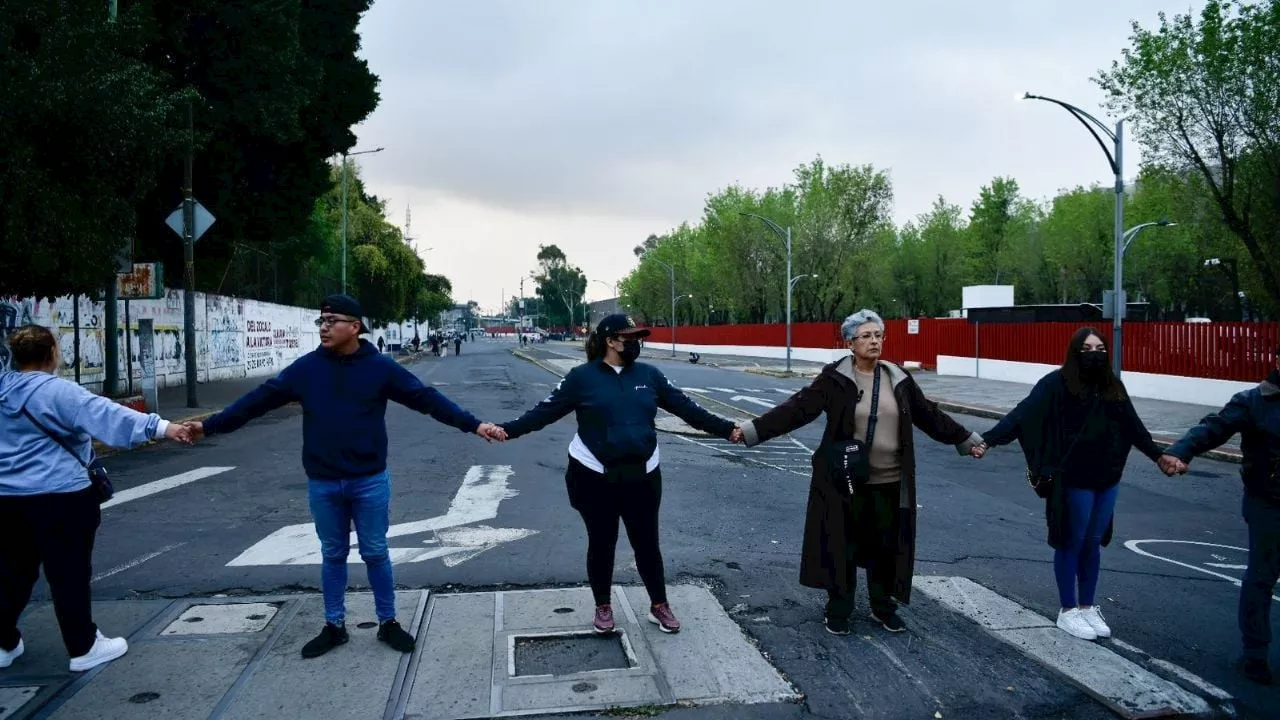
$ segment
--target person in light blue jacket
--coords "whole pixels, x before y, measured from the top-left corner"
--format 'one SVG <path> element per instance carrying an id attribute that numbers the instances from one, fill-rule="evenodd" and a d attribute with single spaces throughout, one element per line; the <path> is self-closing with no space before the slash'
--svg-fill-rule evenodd
<path id="1" fill-rule="evenodd" d="M 156 415 L 136 412 L 57 376 L 60 353 L 51 330 L 31 324 L 15 330 L 8 339 L 14 370 L 0 372 L 0 668 L 9 667 L 25 650 L 17 623 L 28 602 L 43 565 L 72 672 L 82 672 L 125 655 L 129 646 L 124 638 L 106 638 L 93 623 L 90 601 L 91 554 L 100 518 L 99 501 L 85 467 L 93 461 L 93 439 L 114 447 L 131 447 L 164 437 L 189 444 L 191 432 L 179 424 L 171 424 Z"/>

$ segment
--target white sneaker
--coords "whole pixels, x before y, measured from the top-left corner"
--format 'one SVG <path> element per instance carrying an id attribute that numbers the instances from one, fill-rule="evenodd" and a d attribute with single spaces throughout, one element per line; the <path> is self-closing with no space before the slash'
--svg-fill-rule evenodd
<path id="1" fill-rule="evenodd" d="M 1098 638 L 1111 638 L 1112 632 L 1102 615 L 1099 606 L 1095 605 L 1082 610 L 1082 615 L 1091 628 L 1094 630 Z"/>
<path id="2" fill-rule="evenodd" d="M 1060 611 L 1057 621 L 1057 627 L 1077 638 L 1092 641 L 1098 639 L 1098 634 L 1086 620 L 1082 611 L 1076 607 L 1069 610 Z"/>
<path id="3" fill-rule="evenodd" d="M 128 649 L 127 641 L 123 638 L 107 638 L 98 630 L 95 643 L 88 653 L 79 657 L 71 658 L 69 667 L 71 672 L 83 672 L 120 657 L 127 653 Z"/>
<path id="4" fill-rule="evenodd" d="M 18 645 L 13 650 L 9 651 L 0 650 L 0 668 L 8 668 L 13 662 L 24 654 L 25 649 L 23 640 L 20 638 Z"/>

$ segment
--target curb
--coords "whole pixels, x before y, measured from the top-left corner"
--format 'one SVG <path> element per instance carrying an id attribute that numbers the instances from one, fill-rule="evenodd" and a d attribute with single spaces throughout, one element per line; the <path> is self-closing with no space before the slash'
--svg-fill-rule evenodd
<path id="1" fill-rule="evenodd" d="M 782 379 L 790 379 L 797 378 L 812 379 L 818 376 L 819 372 L 797 371 L 788 372 L 786 371 L 780 371 L 764 368 L 743 368 L 743 372 Z"/>

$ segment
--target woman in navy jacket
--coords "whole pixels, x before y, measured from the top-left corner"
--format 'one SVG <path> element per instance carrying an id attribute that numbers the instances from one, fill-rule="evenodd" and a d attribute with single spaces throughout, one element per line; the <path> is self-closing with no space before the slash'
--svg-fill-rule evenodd
<path id="1" fill-rule="evenodd" d="M 728 440 L 736 425 L 701 408 L 676 387 L 654 366 L 636 362 L 640 352 L 639 340 L 650 332 L 636 327 L 625 314 L 606 316 L 586 342 L 587 362 L 570 371 L 549 397 L 515 421 L 501 425 L 511 439 L 543 428 L 575 411 L 579 428 L 570 445 L 566 483 L 571 506 L 582 515 L 588 534 L 587 570 L 596 606 L 594 628 L 603 634 L 615 630 L 611 598 L 611 588 L 619 519 L 623 521 L 636 558 L 637 568 L 651 600 L 649 619 L 667 633 L 679 632 L 680 625 L 667 602 L 663 563 L 658 540 L 661 477 L 655 419 L 658 407 L 671 412 L 694 427 Z"/>

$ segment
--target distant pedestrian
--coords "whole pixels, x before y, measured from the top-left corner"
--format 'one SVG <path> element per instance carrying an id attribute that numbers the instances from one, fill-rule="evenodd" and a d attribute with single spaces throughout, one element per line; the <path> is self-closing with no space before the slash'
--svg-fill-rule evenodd
<path id="1" fill-rule="evenodd" d="M 310 506 L 322 550 L 322 586 L 326 624 L 319 635 L 302 647 L 303 658 L 315 658 L 348 641 L 345 625 L 345 597 L 351 526 L 355 526 L 361 559 L 365 563 L 379 625 L 377 638 L 400 652 L 412 652 L 416 641 L 396 621 L 395 588 L 387 541 L 391 489 L 387 463 L 386 401 L 394 401 L 462 431 L 490 440 L 501 439 L 501 432 L 464 411 L 359 336 L 367 331 L 359 302 L 345 295 L 332 295 L 323 302 L 316 324 L 320 329 L 321 347 L 299 358 L 278 375 L 202 423 L 191 424 L 198 436 L 231 433 L 255 418 L 293 401 L 303 405 L 303 465 L 308 477 Z"/>
<path id="2" fill-rule="evenodd" d="M 190 443 L 190 431 L 155 415 L 137 412 L 57 376 L 61 355 L 54 334 L 44 326 L 26 325 L 10 333 L 7 339 L 14 370 L 0 372 L 0 668 L 9 667 L 26 649 L 17 625 L 43 567 L 72 672 L 82 672 L 125 655 L 129 646 L 124 638 L 106 638 L 93 622 L 90 598 L 92 552 L 101 517 L 100 504 L 109 495 L 103 482 L 91 479 L 89 467 L 94 466 L 93 439 L 115 447 L 134 447 L 160 437 Z"/>
<path id="3" fill-rule="evenodd" d="M 566 483 L 570 505 L 581 514 L 588 534 L 587 572 L 596 606 L 593 625 L 598 633 L 615 631 L 611 593 L 619 520 L 625 525 L 640 575 L 650 598 L 649 620 L 668 634 L 682 629 L 668 602 L 663 561 L 659 546 L 659 518 L 662 484 L 655 420 L 658 407 L 665 409 L 696 428 L 725 439 L 736 429 L 734 424 L 703 409 L 672 384 L 657 367 L 638 362 L 639 339 L 650 332 L 636 327 L 627 315 L 617 314 L 605 317 L 586 342 L 587 362 L 570 371 L 548 398 L 516 420 L 500 426 L 513 439 L 539 430 L 574 412 L 579 428 L 570 444 Z"/>
<path id="4" fill-rule="evenodd" d="M 1269 662 L 1272 600 L 1280 573 L 1280 350 L 1275 349 L 1275 366 L 1266 379 L 1256 387 L 1237 394 L 1219 411 L 1206 417 L 1168 449 L 1161 462 L 1168 474 L 1179 474 L 1187 472 L 1187 465 L 1194 457 L 1220 446 L 1237 433 L 1241 435 L 1243 495 L 1242 512 L 1248 528 L 1249 550 L 1247 565 L 1239 594 L 1238 623 L 1244 649 L 1238 668 L 1249 680 L 1268 686 L 1275 681 Z"/>
<path id="5" fill-rule="evenodd" d="M 458 335 L 455 339 L 454 346 L 455 356 L 459 356 L 461 353 L 461 348 L 463 340 L 461 335 Z"/>
<path id="6" fill-rule="evenodd" d="M 984 441 L 974 454 L 980 457 L 986 449 L 1019 440 L 1027 462 L 1027 478 L 1040 496 L 1045 498 L 1049 545 L 1054 548 L 1054 567 L 1060 602 L 1057 626 L 1074 637 L 1087 640 L 1111 637 L 1112 632 L 1096 602 L 1102 548 L 1110 544 L 1119 483 L 1131 450 L 1135 447 L 1155 463 L 1162 455 L 1136 411 L 1122 381 L 1113 373 L 1106 344 L 1094 328 L 1081 328 L 1069 341 L 1063 366 L 1042 378 L 1023 401 L 982 437 Z"/>
<path id="7" fill-rule="evenodd" d="M 864 309 L 844 320 L 840 331 L 852 354 L 826 366 L 812 383 L 769 412 L 744 424 L 732 439 L 753 446 L 803 427 L 825 413 L 827 420 L 823 438 L 814 459 L 801 557 L 801 585 L 827 590 L 826 629 L 837 636 L 851 633 L 850 619 L 854 606 L 858 567 L 865 567 L 873 620 L 889 632 L 903 632 L 907 627 L 897 613 L 898 603 L 909 604 L 914 570 L 916 527 L 916 465 L 913 427 L 965 454 L 981 440 L 926 398 L 912 377 L 898 365 L 880 359 L 885 341 L 885 324 L 878 314 Z"/>

